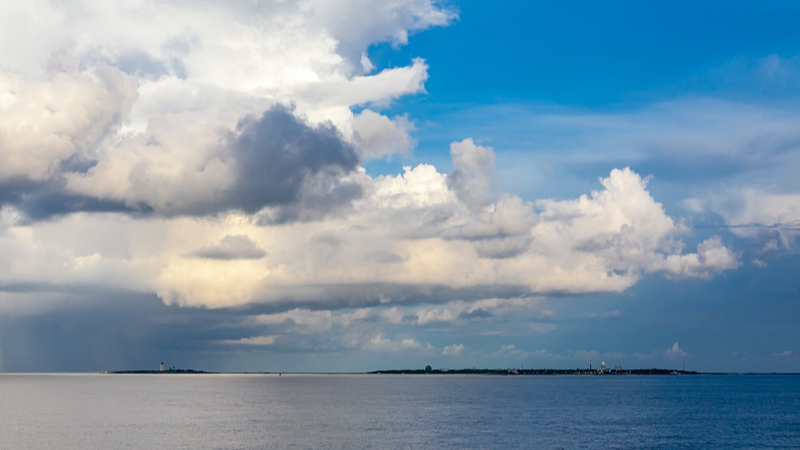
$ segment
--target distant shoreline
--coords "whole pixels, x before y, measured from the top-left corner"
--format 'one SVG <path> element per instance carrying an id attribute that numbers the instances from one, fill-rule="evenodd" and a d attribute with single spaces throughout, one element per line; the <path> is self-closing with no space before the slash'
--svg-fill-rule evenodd
<path id="1" fill-rule="evenodd" d="M 105 371 L 97 372 L 100 374 L 219 374 L 219 372 L 208 372 L 199 370 L 187 369 L 168 369 L 166 370 L 133 370 L 111 371 Z"/>
<path id="2" fill-rule="evenodd" d="M 378 370 L 367 372 L 221 372 L 212 372 L 189 369 L 143 370 L 100 371 L 99 374 L 141 374 L 164 375 L 178 374 L 217 375 L 356 375 L 499 375 L 504 376 L 527 375 L 545 375 L 549 376 L 558 375 L 606 376 L 621 375 L 800 375 L 800 373 L 760 372 L 703 372 L 651 368 L 647 369 L 613 370 L 604 371 L 584 369 L 450 369 L 439 369 L 427 371 L 423 369 L 402 369 Z"/>
<path id="3" fill-rule="evenodd" d="M 514 368 L 504 369 L 474 369 L 426 369 L 382 370 L 367 372 L 370 374 L 415 374 L 436 375 L 459 374 L 502 375 L 697 375 L 701 373 L 693 371 L 662 369 L 656 368 L 623 370 L 619 369 L 594 370 L 590 369 L 518 369 Z"/>

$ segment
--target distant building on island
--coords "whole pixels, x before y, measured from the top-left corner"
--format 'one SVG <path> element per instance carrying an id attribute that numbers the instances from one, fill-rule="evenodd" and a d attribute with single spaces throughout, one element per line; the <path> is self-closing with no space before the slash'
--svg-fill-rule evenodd
<path id="1" fill-rule="evenodd" d="M 160 364 L 160 371 L 163 372 L 164 370 L 164 364 L 162 361 Z"/>

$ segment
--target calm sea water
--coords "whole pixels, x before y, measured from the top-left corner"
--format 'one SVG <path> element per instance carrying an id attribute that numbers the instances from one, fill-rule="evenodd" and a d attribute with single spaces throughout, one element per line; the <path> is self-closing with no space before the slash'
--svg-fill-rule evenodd
<path id="1" fill-rule="evenodd" d="M 800 448 L 800 376 L 506 376 L 297 375 L 0 375 L 0 449 L 200 449 L 260 449 L 283 448 L 341 449 L 446 448 L 594 448 L 644 449 L 683 448 L 687 449 Z"/>

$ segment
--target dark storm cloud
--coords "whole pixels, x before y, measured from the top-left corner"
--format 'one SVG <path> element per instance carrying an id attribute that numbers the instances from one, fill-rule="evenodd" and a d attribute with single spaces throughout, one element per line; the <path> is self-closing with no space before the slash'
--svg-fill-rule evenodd
<path id="1" fill-rule="evenodd" d="M 270 224 L 321 219 L 341 207 L 349 204 L 363 193 L 360 184 L 341 180 L 358 166 L 359 160 L 356 150 L 332 124 L 312 126 L 294 114 L 291 106 L 275 105 L 258 117 L 250 116 L 240 121 L 235 130 L 227 139 L 236 173 L 235 185 L 219 196 L 217 200 L 207 203 L 176 205 L 170 208 L 171 214 L 206 215 L 231 210 L 240 210 L 253 215 L 268 206 L 272 209 L 258 218 L 259 224 Z"/>
<path id="2" fill-rule="evenodd" d="M 67 192 L 65 188 L 66 182 L 61 175 L 66 172 L 85 173 L 97 163 L 74 155 L 61 163 L 55 176 L 45 181 L 33 181 L 21 178 L 9 180 L 0 183 L 0 206 L 11 205 L 21 211 L 27 220 L 37 221 L 48 219 L 52 217 L 81 211 L 92 212 L 127 212 L 140 214 L 147 211 L 147 207 L 131 208 L 118 201 L 100 199 Z"/>
<path id="3" fill-rule="evenodd" d="M 27 180 L 15 180 L 0 184 L 0 206 L 12 205 L 22 213 L 26 220 L 33 221 L 47 220 L 53 217 L 78 212 L 120 212 L 138 215 L 151 213 L 151 209 L 145 204 L 137 208 L 132 208 L 118 201 L 97 198 L 66 192 L 64 179 L 59 177 L 43 182 L 35 182 Z"/>
<path id="4" fill-rule="evenodd" d="M 155 295 L 117 294 L 88 294 L 80 304 L 71 299 L 68 307 L 51 309 L 32 315 L 18 315 L 0 314 L 0 351 L 2 371 L 20 372 L 33 371 L 72 371 L 76 372 L 131 369 L 155 369 L 160 361 L 180 367 L 209 368 L 204 359 L 222 359 L 225 355 L 209 353 L 212 341 L 237 336 L 240 330 L 233 331 L 232 322 L 239 323 L 243 320 L 227 312 L 166 306 Z M 108 302 L 105 295 L 114 295 L 114 302 Z"/>
<path id="5" fill-rule="evenodd" d="M 231 201 L 245 212 L 254 213 L 266 206 L 301 206 L 308 209 L 328 208 L 332 205 L 348 202 L 362 194 L 359 186 L 340 182 L 340 176 L 352 172 L 358 165 L 359 159 L 355 148 L 346 142 L 334 126 L 325 123 L 313 128 L 295 116 L 290 108 L 276 104 L 259 118 L 248 118 L 240 122 L 237 128 L 238 135 L 233 144 L 233 153 L 238 165 L 238 181 L 231 194 Z M 289 214 L 288 218 L 298 218 L 301 216 Z"/>
<path id="6" fill-rule="evenodd" d="M 220 193 L 215 201 L 181 204 L 179 199 L 165 211 L 158 212 L 167 215 L 208 215 L 237 209 L 253 215 L 266 207 L 272 207 L 258 218 L 258 224 L 272 224 L 298 221 L 319 220 L 362 195 L 362 187 L 354 182 L 342 181 L 343 177 L 351 173 L 359 164 L 358 154 L 333 125 L 327 124 L 312 126 L 295 116 L 291 107 L 275 105 L 258 117 L 251 116 L 242 120 L 226 140 L 237 177 L 232 188 Z"/>
<path id="7" fill-rule="evenodd" d="M 362 196 L 363 190 L 361 186 L 355 183 L 341 182 L 337 177 L 327 173 L 322 173 L 307 178 L 300 191 L 299 199 L 294 203 L 280 206 L 263 214 L 258 217 L 257 224 L 262 225 L 269 225 L 300 221 L 308 221 L 319 220 L 338 210 L 343 206 L 348 205 L 354 200 Z"/>
<path id="8" fill-rule="evenodd" d="M 185 215 L 203 216 L 233 210 L 255 213 L 269 206 L 272 210 L 259 219 L 259 223 L 267 224 L 320 219 L 360 197 L 364 193 L 360 184 L 341 180 L 358 166 L 359 160 L 355 147 L 345 141 L 334 125 L 324 124 L 314 127 L 294 115 L 292 108 L 276 104 L 259 117 L 249 117 L 241 121 L 228 139 L 231 161 L 236 169 L 236 180 L 233 187 L 219 194 L 215 200 L 201 203 L 182 203 L 178 197 L 166 211 L 160 211 L 145 203 L 137 205 L 68 193 L 64 177 L 65 173 L 87 173 L 97 162 L 74 157 L 62 163 L 55 175 L 43 183 L 26 180 L 9 181 L 0 185 L 0 206 L 11 205 L 22 211 L 29 220 L 39 220 L 80 211 L 97 212 L 120 212 L 132 214 Z"/>
<path id="9" fill-rule="evenodd" d="M 189 256 L 208 259 L 226 260 L 249 259 L 260 259 L 267 255 L 266 251 L 262 249 L 253 241 L 248 236 L 240 235 L 226 235 L 217 245 L 201 248 L 188 255 Z"/>

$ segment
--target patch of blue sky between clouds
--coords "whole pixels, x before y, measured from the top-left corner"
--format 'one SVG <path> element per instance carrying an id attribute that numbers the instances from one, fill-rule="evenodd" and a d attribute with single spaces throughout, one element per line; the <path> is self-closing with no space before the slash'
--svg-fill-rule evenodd
<path id="1" fill-rule="evenodd" d="M 668 5 L 644 5 L 628 2 L 601 6 L 587 2 L 565 5 L 526 3 L 497 5 L 486 2 L 460 2 L 460 20 L 450 28 L 429 30 L 399 49 L 379 44 L 370 49 L 370 57 L 379 69 L 405 63 L 413 57 L 424 56 L 430 66 L 427 93 L 398 100 L 383 113 L 408 113 L 416 128 L 412 133 L 418 143 L 411 156 L 365 163 L 369 173 L 401 173 L 405 166 L 428 161 L 447 173 L 451 167 L 446 151 L 449 143 L 470 136 L 479 144 L 492 146 L 497 155 L 497 173 L 503 187 L 526 199 L 575 197 L 597 188 L 597 179 L 614 168 L 629 166 L 643 176 L 654 176 L 648 187 L 671 215 L 684 218 L 701 228 L 725 228 L 726 222 L 718 210 L 691 208 L 699 197 L 725 197 L 730 191 L 751 185 L 769 192 L 788 193 L 800 190 L 794 168 L 800 166 L 797 104 L 800 92 L 800 32 L 790 24 L 800 17 L 800 9 L 791 2 L 772 2 L 756 5 L 740 2 L 672 3 Z"/>

